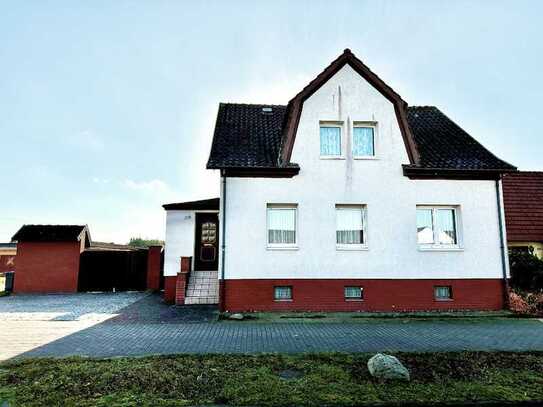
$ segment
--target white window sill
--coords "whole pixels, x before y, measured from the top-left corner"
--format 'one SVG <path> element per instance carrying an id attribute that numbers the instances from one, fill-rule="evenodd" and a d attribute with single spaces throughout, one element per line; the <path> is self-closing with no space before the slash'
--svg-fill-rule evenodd
<path id="1" fill-rule="evenodd" d="M 464 247 L 454 246 L 421 246 L 419 245 L 418 249 L 419 251 L 438 252 L 459 252 L 464 251 Z"/>
<path id="2" fill-rule="evenodd" d="M 323 160 L 345 160 L 345 157 L 343 156 L 320 156 L 320 159 Z"/>
<path id="3" fill-rule="evenodd" d="M 378 160 L 379 158 L 375 156 L 354 156 L 353 159 L 356 160 Z"/>
<path id="4" fill-rule="evenodd" d="M 287 246 L 279 246 L 269 245 L 265 248 L 268 250 L 290 251 L 294 251 L 299 250 L 299 247 L 295 245 Z"/>
<path id="5" fill-rule="evenodd" d="M 453 302 L 453 299 L 451 298 L 434 298 L 434 301 L 437 302 Z"/>
<path id="6" fill-rule="evenodd" d="M 355 244 L 351 245 L 336 245 L 336 250 L 339 251 L 368 251 L 369 249 L 367 245 L 358 245 Z"/>
<path id="7" fill-rule="evenodd" d="M 361 298 L 345 298 L 345 301 L 350 302 L 362 302 L 365 301 Z"/>
<path id="8" fill-rule="evenodd" d="M 292 299 L 274 299 L 275 302 L 292 302 Z"/>

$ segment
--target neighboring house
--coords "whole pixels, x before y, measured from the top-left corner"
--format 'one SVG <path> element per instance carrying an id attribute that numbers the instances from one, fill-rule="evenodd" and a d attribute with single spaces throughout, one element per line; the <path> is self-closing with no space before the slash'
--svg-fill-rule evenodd
<path id="1" fill-rule="evenodd" d="M 11 272 L 15 271 L 15 266 L 17 250 L 17 245 L 14 243 L 0 243 L 0 273 Z"/>
<path id="2" fill-rule="evenodd" d="M 73 292 L 78 290 L 78 280 L 80 257 L 85 248 L 90 246 L 90 236 L 87 225 L 23 225 L 11 240 L 17 243 L 17 269 L 14 284 L 14 293 Z"/>
<path id="3" fill-rule="evenodd" d="M 503 173 L 516 171 L 515 167 L 497 158 L 434 106 L 410 107 L 400 96 L 347 49 L 285 106 L 220 103 L 207 169 L 220 169 L 221 199 L 164 205 L 167 215 L 165 258 L 166 299 L 179 303 L 218 302 L 223 310 L 397 311 L 447 309 L 502 309 L 508 270 L 504 238 L 500 180 Z"/>
<path id="4" fill-rule="evenodd" d="M 82 225 L 24 225 L 11 239 L 17 242 L 17 269 L 14 286 L 14 293 L 59 293 L 83 291 L 115 291 L 159 289 L 161 285 L 162 247 L 136 248 L 125 245 L 91 241 L 89 227 Z"/>
<path id="5" fill-rule="evenodd" d="M 507 231 L 507 240 L 509 249 L 514 250 L 527 251 L 532 250 L 535 255 L 543 259 L 543 172 L 518 172 L 503 176 L 503 192 L 505 215 Z"/>

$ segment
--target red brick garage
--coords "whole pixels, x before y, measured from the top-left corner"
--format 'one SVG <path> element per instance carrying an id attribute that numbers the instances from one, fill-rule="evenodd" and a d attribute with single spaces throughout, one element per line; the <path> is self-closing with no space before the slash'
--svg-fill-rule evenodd
<path id="1" fill-rule="evenodd" d="M 14 284 L 14 293 L 44 293 L 77 292 L 80 257 L 81 252 L 90 245 L 90 238 L 87 226 L 75 225 L 25 225 L 13 236 L 12 240 L 17 242 L 17 267 Z"/>

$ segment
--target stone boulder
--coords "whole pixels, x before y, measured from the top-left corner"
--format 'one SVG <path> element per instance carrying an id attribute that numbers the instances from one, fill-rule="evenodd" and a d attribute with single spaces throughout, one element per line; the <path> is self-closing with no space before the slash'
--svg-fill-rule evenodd
<path id="1" fill-rule="evenodd" d="M 244 319 L 244 315 L 239 313 L 234 313 L 236 314 L 231 314 L 229 317 L 229 319 L 234 320 L 242 320 Z"/>
<path id="2" fill-rule="evenodd" d="M 397 358 L 393 356 L 379 353 L 370 358 L 367 364 L 369 372 L 374 377 L 383 380 L 403 380 L 408 381 L 410 380 L 410 376 L 409 372 Z"/>

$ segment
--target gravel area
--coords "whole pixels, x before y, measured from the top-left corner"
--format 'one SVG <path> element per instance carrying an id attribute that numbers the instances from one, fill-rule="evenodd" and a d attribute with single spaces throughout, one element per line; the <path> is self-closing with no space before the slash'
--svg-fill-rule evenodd
<path id="1" fill-rule="evenodd" d="M 120 292 L 118 293 L 92 293 L 32 295 L 12 295 L 0 298 L 0 321 L 102 321 L 118 315 L 118 311 L 149 295 L 149 293 L 139 292 Z"/>

